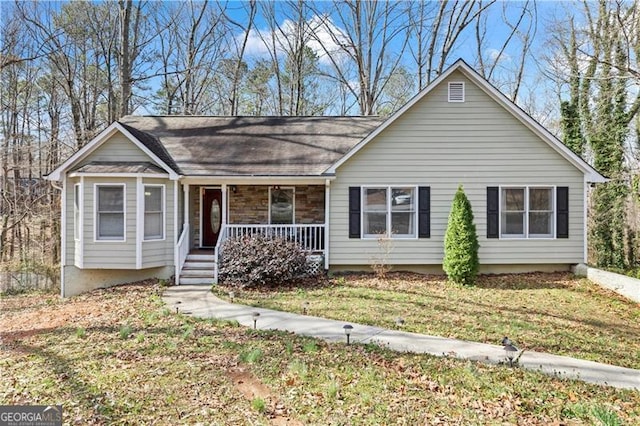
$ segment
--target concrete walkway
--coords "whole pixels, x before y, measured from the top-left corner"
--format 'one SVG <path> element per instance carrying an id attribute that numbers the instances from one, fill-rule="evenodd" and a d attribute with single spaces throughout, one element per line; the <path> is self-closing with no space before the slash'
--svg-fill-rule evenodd
<path id="1" fill-rule="evenodd" d="M 332 342 L 346 342 L 343 327 L 347 322 L 228 303 L 212 295 L 209 285 L 182 285 L 167 288 L 162 296 L 164 301 L 173 311 L 177 308 L 180 313 L 202 318 L 214 318 L 224 320 L 234 320 L 244 326 L 253 327 L 253 313 L 258 311 L 257 328 L 263 330 L 280 330 L 317 338 Z M 505 353 L 502 346 L 485 344 L 418 334 L 352 323 L 353 328 L 350 339 L 354 343 L 376 343 L 397 351 L 429 354 L 437 356 L 448 356 L 495 364 L 506 361 Z M 519 365 L 527 369 L 540 371 L 551 376 L 576 379 L 588 382 L 622 388 L 640 390 L 640 370 L 620 367 L 562 356 L 530 351 L 525 351 L 519 360 Z"/>

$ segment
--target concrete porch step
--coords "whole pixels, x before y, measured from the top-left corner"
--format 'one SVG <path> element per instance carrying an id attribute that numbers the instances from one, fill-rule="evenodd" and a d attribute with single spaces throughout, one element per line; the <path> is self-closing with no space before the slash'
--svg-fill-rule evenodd
<path id="1" fill-rule="evenodd" d="M 215 262 L 215 257 L 213 253 L 211 254 L 188 254 L 186 260 L 186 262 L 194 261 L 195 262 Z"/>
<path id="2" fill-rule="evenodd" d="M 215 262 L 211 261 L 212 262 L 198 261 L 191 261 L 187 260 L 184 265 L 183 269 L 187 268 L 192 269 L 209 269 L 213 270 L 215 267 Z"/>
<path id="3" fill-rule="evenodd" d="M 212 269 L 199 269 L 187 268 L 183 268 L 182 272 L 181 273 L 181 277 L 204 277 L 213 278 L 214 276 L 214 270 Z"/>
<path id="4" fill-rule="evenodd" d="M 180 272 L 180 284 L 190 285 L 192 284 L 213 285 L 214 279 L 216 264 L 213 251 L 203 250 L 197 250 L 188 254 L 182 269 Z"/>
<path id="5" fill-rule="evenodd" d="M 180 279 L 180 285 L 196 285 L 200 284 L 207 285 L 213 285 L 213 277 L 189 277 L 181 276 Z"/>

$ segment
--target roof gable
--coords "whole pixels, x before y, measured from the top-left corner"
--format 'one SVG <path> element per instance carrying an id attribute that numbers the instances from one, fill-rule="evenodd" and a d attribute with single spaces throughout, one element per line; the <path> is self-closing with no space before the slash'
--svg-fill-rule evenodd
<path id="1" fill-rule="evenodd" d="M 443 73 L 379 126 L 345 155 L 330 167 L 326 172 L 334 174 L 339 167 L 356 154 L 371 141 L 402 116 L 417 103 L 422 100 L 437 87 L 447 80 L 451 74 L 457 71 L 461 72 L 469 81 L 473 83 L 534 133 L 565 159 L 584 174 L 586 179 L 591 182 L 603 182 L 607 180 L 591 166 L 574 153 L 545 128 L 494 87 L 460 58 Z"/>
<path id="2" fill-rule="evenodd" d="M 137 147 L 169 174 L 171 179 L 178 179 L 178 170 L 174 163 L 172 167 L 158 155 L 153 151 L 158 151 L 156 146 L 153 150 L 147 145 L 151 145 L 148 140 L 144 142 L 135 137 L 130 130 L 118 122 L 114 122 L 86 145 L 75 153 L 53 171 L 46 176 L 46 179 L 54 181 L 60 181 L 63 174 L 70 170 L 80 162 L 88 157 L 109 140 L 113 136 L 119 132 L 124 135 L 126 139 Z M 141 132 L 134 132 L 140 136 Z"/>

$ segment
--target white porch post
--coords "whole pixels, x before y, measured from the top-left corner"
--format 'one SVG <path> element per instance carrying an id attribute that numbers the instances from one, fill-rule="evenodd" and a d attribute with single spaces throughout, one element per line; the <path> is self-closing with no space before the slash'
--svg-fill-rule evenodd
<path id="1" fill-rule="evenodd" d="M 221 186 L 222 200 L 221 205 L 222 203 L 221 228 L 225 226 L 227 222 L 228 204 L 228 188 L 227 184 L 222 184 Z"/>
<path id="2" fill-rule="evenodd" d="M 189 206 L 190 202 L 189 198 L 190 186 L 189 184 L 184 184 L 183 187 L 184 195 L 183 199 L 184 205 L 184 217 L 183 219 L 184 225 L 189 225 L 190 220 L 189 219 Z"/>
<path id="3" fill-rule="evenodd" d="M 329 270 L 329 232 L 330 210 L 330 181 L 328 178 L 325 182 L 325 216 L 324 239 L 324 266 L 325 270 Z"/>

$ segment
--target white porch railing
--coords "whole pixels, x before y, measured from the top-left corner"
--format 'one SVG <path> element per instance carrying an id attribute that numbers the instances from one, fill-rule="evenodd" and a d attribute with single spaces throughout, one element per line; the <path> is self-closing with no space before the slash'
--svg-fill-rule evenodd
<path id="1" fill-rule="evenodd" d="M 218 283 L 218 264 L 220 260 L 220 255 L 222 251 L 222 246 L 227 239 L 245 236 L 250 236 L 259 235 L 285 238 L 298 244 L 310 255 L 322 254 L 326 257 L 325 234 L 325 224 L 318 224 L 264 225 L 242 224 L 227 224 L 222 227 L 218 241 L 214 253 L 216 263 L 214 273 L 214 282 Z"/>
<path id="2" fill-rule="evenodd" d="M 314 253 L 324 253 L 325 249 L 325 224 L 273 224 L 269 225 L 237 224 L 228 224 L 223 227 L 221 235 L 219 239 L 218 246 L 222 244 L 227 239 L 242 236 L 262 235 L 283 238 L 298 244 L 306 251 Z"/>
<path id="3" fill-rule="evenodd" d="M 180 284 L 180 273 L 184 264 L 189 253 L 189 224 L 184 224 L 182 233 L 179 238 L 177 243 L 176 258 L 175 262 L 176 264 L 175 281 L 176 286 Z"/>

